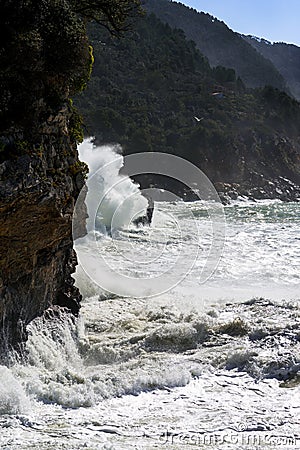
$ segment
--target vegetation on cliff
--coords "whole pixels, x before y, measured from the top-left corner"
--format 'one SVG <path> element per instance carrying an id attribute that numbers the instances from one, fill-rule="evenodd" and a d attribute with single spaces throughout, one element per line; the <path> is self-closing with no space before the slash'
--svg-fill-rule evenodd
<path id="1" fill-rule="evenodd" d="M 294 45 L 281 42 L 272 43 L 263 39 L 259 39 L 252 36 L 241 36 L 260 53 L 266 58 L 269 59 L 284 78 L 290 91 L 297 100 L 300 101 L 300 47 Z"/>
<path id="2" fill-rule="evenodd" d="M 164 0 L 145 0 L 145 6 L 148 11 L 153 13 L 164 22 L 169 24 L 173 28 L 178 28 L 183 29 L 187 37 L 195 42 L 197 47 L 209 60 L 211 66 L 215 67 L 219 65 L 234 69 L 239 77 L 241 77 L 246 86 L 251 88 L 262 87 L 267 84 L 271 85 L 282 90 L 286 89 L 286 83 L 283 77 L 269 59 L 265 58 L 262 54 L 257 51 L 237 33 L 232 31 L 226 24 L 209 14 L 203 12 L 199 12 L 176 1 Z M 201 2 L 199 2 L 199 10 L 201 7 Z"/>
<path id="3" fill-rule="evenodd" d="M 126 26 L 128 15 L 133 14 L 139 7 L 139 0 L 93 2 L 84 0 L 51 0 L 40 2 L 25 0 L 18 2 L 18 8 L 12 0 L 5 0 L 1 2 L 0 13 L 1 38 L 0 57 L 0 85 L 1 89 L 0 106 L 0 136 L 12 136 L 13 132 L 24 135 L 22 139 L 36 141 L 37 136 L 40 132 L 41 125 L 47 117 L 60 109 L 67 99 L 85 88 L 91 72 L 92 54 L 86 32 L 86 24 L 88 19 L 94 19 L 112 31 L 118 33 Z M 6 140 L 2 139 L 2 151 Z"/>

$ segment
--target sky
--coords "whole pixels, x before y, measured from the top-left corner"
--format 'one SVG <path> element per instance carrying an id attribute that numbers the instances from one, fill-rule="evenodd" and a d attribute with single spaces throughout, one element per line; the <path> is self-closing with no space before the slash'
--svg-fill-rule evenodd
<path id="1" fill-rule="evenodd" d="M 273 42 L 282 42 L 293 43 L 300 46 L 300 0 L 176 0 L 199 11 L 204 11 L 214 16 L 223 21 L 233 30 L 245 34 L 249 34 L 266 39 Z"/>

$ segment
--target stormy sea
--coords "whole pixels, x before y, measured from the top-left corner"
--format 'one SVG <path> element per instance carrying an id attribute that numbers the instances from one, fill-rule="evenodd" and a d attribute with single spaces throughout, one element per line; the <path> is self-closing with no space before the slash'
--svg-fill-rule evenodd
<path id="1" fill-rule="evenodd" d="M 29 336 L 23 357 L 11 355 L 11 365 L 0 367 L 0 448 L 9 450 L 24 449 L 53 450 L 104 449 L 108 450 L 149 449 L 300 449 L 300 203 L 285 203 L 278 200 L 251 201 L 241 197 L 225 206 L 208 200 L 190 202 L 166 197 L 163 188 L 156 193 L 152 223 L 136 225 L 131 220 L 146 212 L 147 202 L 138 185 L 119 173 L 124 158 L 112 147 L 95 148 L 86 140 L 79 149 L 81 158 L 89 164 L 91 176 L 95 175 L 87 195 L 88 217 L 88 234 L 75 242 L 79 266 L 74 278 L 83 295 L 82 308 L 77 321 L 65 312 L 54 308 L 28 326 Z"/>

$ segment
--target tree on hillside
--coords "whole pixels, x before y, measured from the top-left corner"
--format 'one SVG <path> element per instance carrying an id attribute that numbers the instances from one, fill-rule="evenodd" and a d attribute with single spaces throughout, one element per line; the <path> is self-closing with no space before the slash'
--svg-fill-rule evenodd
<path id="1" fill-rule="evenodd" d="M 135 17 L 142 11 L 140 0 L 74 0 L 74 11 L 78 14 L 89 20 L 94 20 L 98 23 L 106 28 L 113 34 L 117 34 L 127 29 L 131 18 Z"/>
<path id="2" fill-rule="evenodd" d="M 0 52 L 0 134 L 10 129 L 11 124 L 25 130 L 31 130 L 49 115 L 53 109 L 59 110 L 69 97 L 84 89 L 89 78 L 93 59 L 88 40 L 86 26 L 89 21 L 96 21 L 109 30 L 111 34 L 118 35 L 128 28 L 131 20 L 141 12 L 140 0 L 44 0 L 40 2 L 33 0 L 19 0 L 17 9 L 15 0 L 0 0 L 0 31 L 1 35 Z"/>

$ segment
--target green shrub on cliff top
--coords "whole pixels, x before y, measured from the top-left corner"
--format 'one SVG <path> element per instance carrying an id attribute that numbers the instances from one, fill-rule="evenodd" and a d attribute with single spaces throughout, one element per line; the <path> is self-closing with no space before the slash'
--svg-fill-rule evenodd
<path id="1" fill-rule="evenodd" d="M 112 32 L 119 33 L 127 26 L 128 18 L 138 12 L 140 5 L 139 0 L 105 0 L 98 2 L 83 0 L 44 0 L 40 2 L 33 0 L 19 0 L 17 6 L 14 0 L 2 0 L 0 4 L 0 28 L 1 32 L 0 61 L 0 135 L 10 133 L 12 128 L 22 131 L 37 129 L 47 116 L 60 109 L 69 97 L 82 90 L 85 86 L 90 77 L 93 58 L 86 31 L 86 25 L 89 20 L 96 20 Z"/>

